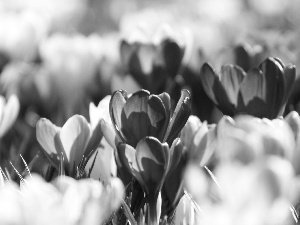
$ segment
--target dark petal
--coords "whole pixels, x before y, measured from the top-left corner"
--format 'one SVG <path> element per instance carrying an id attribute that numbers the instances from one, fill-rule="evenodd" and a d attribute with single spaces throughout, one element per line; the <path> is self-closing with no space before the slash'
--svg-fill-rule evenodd
<path id="1" fill-rule="evenodd" d="M 123 90 L 118 90 L 113 93 L 109 104 L 109 110 L 112 123 L 118 134 L 123 141 L 125 141 L 125 139 L 121 132 L 122 124 L 122 120 L 121 118 L 123 109 L 127 99 L 127 92 Z"/>
<path id="2" fill-rule="evenodd" d="M 136 178 L 141 185 L 145 185 L 145 184 L 140 174 L 139 168 L 137 164 L 136 157 L 136 151 L 133 147 L 129 145 L 124 143 L 120 143 L 117 147 L 117 149 L 118 155 L 122 165 L 122 167 L 134 177 Z"/>
<path id="3" fill-rule="evenodd" d="M 158 96 L 154 95 L 150 95 L 148 91 L 142 90 L 133 94 L 126 102 L 122 116 L 122 132 L 128 141 L 128 144 L 135 146 L 143 138 L 147 136 L 153 136 L 159 138 L 159 134 L 167 120 L 167 114 L 166 110 L 162 101 Z"/>
<path id="4" fill-rule="evenodd" d="M 243 69 L 238 66 L 234 65 L 223 65 L 221 69 L 221 73 L 220 80 L 227 94 L 229 101 L 236 107 L 238 103 L 238 94 L 240 89 L 240 85 L 243 80 L 245 76 L 245 71 L 244 73 Z"/>
<path id="5" fill-rule="evenodd" d="M 295 83 L 296 77 L 296 69 L 295 65 L 290 65 L 292 64 L 288 65 L 284 68 L 284 76 L 286 81 L 285 94 L 283 101 L 283 105 L 287 103 L 286 102 L 288 99 L 293 89 Z"/>
<path id="6" fill-rule="evenodd" d="M 149 124 L 149 119 L 147 113 L 148 102 L 150 94 L 147 90 L 141 90 L 136 92 L 129 97 L 122 111 L 121 119 L 122 121 L 121 132 L 124 137 L 125 137 L 126 143 L 134 147 L 135 147 L 139 140 L 143 137 L 147 136 L 147 128 Z"/>
<path id="7" fill-rule="evenodd" d="M 51 163 L 57 169 L 59 168 L 60 160 L 60 158 L 63 152 L 64 152 L 62 144 L 59 137 L 59 133 L 61 129 L 53 124 L 51 121 L 45 118 L 41 118 L 37 123 L 36 128 L 36 136 L 39 143 L 42 147 L 48 159 Z"/>
<path id="8" fill-rule="evenodd" d="M 163 138 L 165 134 L 171 118 L 171 99 L 169 94 L 165 92 L 162 93 L 157 96 L 162 100 L 162 101 L 166 111 L 166 118 L 164 126 L 163 126 L 159 135 L 159 140 L 163 140 Z"/>
<path id="9" fill-rule="evenodd" d="M 284 78 L 283 69 L 280 63 L 275 59 L 271 58 L 267 58 L 259 67 L 262 71 L 265 77 L 266 87 L 266 103 L 268 104 L 269 108 L 269 113 L 264 117 L 271 119 L 273 119 L 277 117 L 281 108 L 284 95 L 285 80 Z"/>
<path id="10" fill-rule="evenodd" d="M 245 45 L 238 45 L 234 48 L 235 58 L 235 63 L 246 71 L 248 71 L 251 67 L 251 54 L 250 52 L 252 47 L 247 44 L 243 44 Z"/>
<path id="11" fill-rule="evenodd" d="M 98 123 L 92 132 L 90 139 L 86 148 L 84 152 L 84 156 L 85 156 L 87 160 L 91 157 L 96 150 L 103 136 L 103 134 L 101 128 L 101 121 L 100 119 Z"/>
<path id="12" fill-rule="evenodd" d="M 158 139 L 151 137 L 146 137 L 141 140 L 138 144 L 136 148 L 136 158 L 140 173 L 141 176 L 144 181 L 144 186 L 142 183 L 141 185 L 147 195 L 154 196 L 160 191 L 162 185 L 167 171 L 167 163 L 165 157 L 166 153 L 168 153 L 164 151 L 166 150 Z"/>
<path id="13" fill-rule="evenodd" d="M 174 77 L 176 76 L 182 61 L 184 51 L 178 44 L 175 40 L 169 39 L 165 39 L 161 44 L 161 45 L 159 49 L 160 50 L 163 57 L 166 71 L 169 77 Z"/>
<path id="14" fill-rule="evenodd" d="M 172 145 L 169 150 L 170 158 L 170 163 L 169 165 L 167 177 L 169 177 L 174 171 L 177 167 L 181 159 L 183 152 L 183 146 L 179 138 L 178 138 L 173 141 Z"/>
<path id="15" fill-rule="evenodd" d="M 271 106 L 267 101 L 267 86 L 266 82 L 265 77 L 262 71 L 256 68 L 250 69 L 240 87 L 240 93 L 237 111 L 241 113 L 245 113 L 262 118 L 268 116 L 271 110 Z"/>
<path id="16" fill-rule="evenodd" d="M 191 111 L 191 97 L 189 91 L 185 89 L 183 89 L 181 93 L 181 97 L 177 104 L 171 119 L 164 137 L 164 141 L 162 142 L 167 142 L 170 146 L 175 138 L 176 138 L 188 119 L 190 115 Z"/>
<path id="17" fill-rule="evenodd" d="M 163 203 L 164 204 L 162 208 L 164 209 L 163 214 L 168 214 L 174 210 L 175 210 L 184 192 L 183 191 L 183 183 L 182 174 L 183 170 L 186 166 L 186 161 L 181 159 L 179 163 L 172 174 L 166 178 L 161 191 L 162 195 Z"/>
<path id="18" fill-rule="evenodd" d="M 285 68 L 284 64 L 280 58 L 274 57 L 276 58 L 273 58 L 275 61 L 279 63 L 283 70 L 284 66 Z"/>
<path id="19" fill-rule="evenodd" d="M 148 104 L 147 113 L 150 120 L 150 124 L 146 127 L 143 129 L 148 129 L 147 134 L 147 136 L 152 136 L 158 138 L 161 142 L 164 136 L 160 135 L 160 131 L 164 129 L 165 126 L 169 121 L 168 113 L 161 99 L 156 95 L 151 95 L 149 99 Z"/>
<path id="20" fill-rule="evenodd" d="M 212 68 L 210 64 L 206 63 L 204 63 L 201 70 L 201 80 L 203 88 L 209 98 L 217 105 L 219 105 L 219 103 L 217 101 L 213 88 L 215 84 L 215 83 L 219 82 L 220 84 L 219 78 L 216 74 L 214 70 Z M 219 84 L 218 86 L 220 86 Z"/>
<path id="21" fill-rule="evenodd" d="M 230 116 L 235 116 L 236 112 L 234 105 L 230 102 L 226 92 L 218 77 L 212 68 L 208 63 L 204 63 L 202 67 L 201 74 L 200 78 L 201 78 L 202 85 L 204 90 L 207 95 L 223 113 Z"/>

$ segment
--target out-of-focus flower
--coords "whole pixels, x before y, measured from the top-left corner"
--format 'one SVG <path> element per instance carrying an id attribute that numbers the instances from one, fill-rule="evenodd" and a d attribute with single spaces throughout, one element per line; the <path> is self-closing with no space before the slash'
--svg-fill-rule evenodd
<path id="1" fill-rule="evenodd" d="M 208 63 L 204 64 L 202 68 L 201 80 L 204 89 L 206 93 L 220 110 L 226 115 L 233 116 L 239 113 L 246 113 L 257 117 L 273 119 L 280 115 L 283 111 L 288 97 L 292 89 L 296 75 L 295 66 L 291 65 L 284 66 L 280 60 L 276 58 L 268 58 L 257 68 L 250 69 L 247 73 L 237 65 L 224 65 L 221 70 L 221 74 L 219 76 Z"/>
<path id="2" fill-rule="evenodd" d="M 299 149 L 300 145 L 300 119 L 299 114 L 295 111 L 293 111 L 289 113 L 284 119 L 289 125 L 291 128 L 291 129 L 293 132 L 296 144 L 294 154 L 292 160 L 292 164 L 297 175 L 300 173 L 300 163 L 299 165 L 300 159 L 300 153 Z"/>
<path id="3" fill-rule="evenodd" d="M 88 104 L 87 100 L 90 96 L 86 95 L 93 93 L 94 90 L 98 89 L 100 84 L 96 80 L 97 76 L 98 64 L 101 60 L 102 54 L 101 50 L 103 46 L 100 37 L 96 35 L 91 35 L 87 37 L 80 35 L 70 37 L 60 34 L 56 34 L 47 39 L 40 47 L 41 57 L 44 63 L 45 68 L 49 73 L 54 84 L 55 91 L 60 97 L 61 104 L 60 108 L 64 110 L 67 118 L 77 113 L 83 114 L 82 110 L 84 104 Z M 83 104 L 79 104 L 79 102 L 83 102 Z"/>
<path id="4" fill-rule="evenodd" d="M 235 118 L 234 120 L 229 117 L 224 116 L 217 125 L 218 139 L 219 144 L 217 150 L 221 160 L 230 161 L 237 161 L 241 163 L 247 164 L 258 159 L 263 158 L 269 155 L 278 155 L 291 161 L 294 155 L 295 141 L 293 133 L 289 125 L 282 119 L 269 120 L 256 118 L 251 116 L 242 115 Z"/>
<path id="5" fill-rule="evenodd" d="M 180 138 L 184 147 L 184 151 L 188 156 L 189 160 L 194 160 L 200 163 L 200 165 L 204 166 L 208 164 L 214 152 L 216 145 L 216 133 L 215 124 L 208 125 L 206 121 L 202 123 L 198 117 L 191 115 L 187 121 L 181 132 L 181 136 Z"/>
<path id="6" fill-rule="evenodd" d="M 190 114 L 191 109 L 190 96 L 188 90 L 183 90 L 181 97 L 173 113 L 171 111 L 171 102 L 170 97 L 166 92 L 159 95 L 151 95 L 148 91 L 142 90 L 134 93 L 128 98 L 126 91 L 116 91 L 112 96 L 110 103 L 110 112 L 113 126 L 102 120 L 102 130 L 106 139 L 118 152 L 118 157 L 123 167 L 139 182 L 147 196 L 147 201 L 149 205 L 150 221 L 154 222 L 158 220 L 157 203 L 158 197 L 166 177 L 172 173 L 180 161 L 182 150 L 182 146 L 178 137 L 179 133 L 184 125 Z"/>
<path id="7" fill-rule="evenodd" d="M 231 49 L 225 52 L 225 54 L 221 56 L 221 60 L 222 65 L 227 64 L 233 64 L 239 66 L 245 71 L 247 71 L 254 67 L 255 68 L 259 66 L 270 54 L 270 52 L 267 46 L 265 45 L 255 45 L 251 46 L 250 44 L 246 43 L 241 43 L 243 44 L 238 44 L 236 45 Z"/>
<path id="8" fill-rule="evenodd" d="M 30 10 L 46 16 L 50 23 L 51 27 L 51 31 L 56 32 L 54 31 L 67 32 L 73 31 L 77 28 L 78 24 L 82 19 L 86 12 L 87 6 L 88 1 L 84 0 L 68 0 L 62 1 L 56 0 L 50 1 L 44 0 L 38 1 L 40 0 L 29 0 L 27 1 L 13 0 L 2 3 L 3 9 L 6 10 L 14 11 L 18 12 L 24 10 Z"/>
<path id="9" fill-rule="evenodd" d="M 297 194 L 293 187 L 296 182 L 291 164 L 288 161 L 275 156 L 270 156 L 263 160 L 258 160 L 248 164 L 228 163 L 222 163 L 216 168 L 215 173 L 214 182 L 210 181 L 203 173 L 200 168 L 194 165 L 190 167 L 185 174 L 187 189 L 192 195 L 194 200 L 201 209 L 198 213 L 198 217 L 202 224 L 236 224 L 242 222 L 245 224 L 278 224 L 282 225 L 287 224 L 293 224 L 293 219 L 289 208 L 291 203 Z"/>
<path id="10" fill-rule="evenodd" d="M 28 61 L 32 61 L 37 58 L 39 43 L 45 39 L 48 34 L 49 30 L 49 24 L 46 19 L 38 14 L 31 11 L 26 10 L 20 13 L 5 13 L 1 12 L 0 23 L 0 51 L 5 53 L 12 59 L 17 60 Z"/>
<path id="11" fill-rule="evenodd" d="M 15 95 L 13 95 L 8 98 L 7 103 L 3 96 L 0 96 L 0 138 L 4 136 L 14 124 L 18 116 L 20 108 L 20 103 L 18 99 Z"/>
<path id="12" fill-rule="evenodd" d="M 39 120 L 36 126 L 36 133 L 37 139 L 49 160 L 56 169 L 61 169 L 65 170 L 66 174 L 73 177 L 81 177 L 87 162 L 97 148 L 102 137 L 100 122 L 98 124 L 93 130 L 84 117 L 78 115 L 74 115 L 65 123 L 63 127 L 58 127 L 46 118 L 43 118 Z M 61 168 L 61 164 L 63 161 L 63 168 Z"/>
<path id="13" fill-rule="evenodd" d="M 158 94 L 165 90 L 174 79 L 178 72 L 184 53 L 184 48 L 176 38 L 163 28 L 155 34 L 152 39 L 146 36 L 146 34 L 141 32 L 135 33 L 131 39 L 127 40 L 122 40 L 120 48 L 121 60 L 126 73 L 130 74 L 137 82 L 141 87 L 148 90 L 152 93 Z"/>
<path id="14" fill-rule="evenodd" d="M 5 67 L 1 74 L 0 81 L 1 89 L 7 96 L 14 94 L 19 98 L 21 107 L 22 110 L 30 108 L 35 110 L 39 114 L 48 118 L 50 118 L 53 112 L 58 100 L 57 96 L 53 90 L 53 84 L 47 71 L 40 65 L 32 63 L 16 62 L 12 62 L 5 66 Z"/>
<path id="15" fill-rule="evenodd" d="M 257 12 L 265 16 L 277 16 L 275 15 L 283 16 L 286 12 L 286 10 L 293 1 L 289 0 L 282 2 L 278 0 L 274 0 L 271 5 L 267 0 L 257 1 L 259 0 L 252 0 L 248 2 L 249 6 Z"/>
<path id="16" fill-rule="evenodd" d="M 2 200 L 0 204 L 0 224 L 9 224 L 23 225 L 31 224 L 35 225 L 42 224 L 65 224 L 69 225 L 82 224 L 94 224 L 96 225 L 104 223 L 113 212 L 120 206 L 124 193 L 124 187 L 122 183 L 118 178 L 114 178 L 109 186 L 104 187 L 100 182 L 88 179 L 77 181 L 69 177 L 60 177 L 52 183 L 48 183 L 35 174 L 31 177 L 26 178 L 26 183 L 20 189 L 9 183 L 0 189 L 0 195 Z"/>

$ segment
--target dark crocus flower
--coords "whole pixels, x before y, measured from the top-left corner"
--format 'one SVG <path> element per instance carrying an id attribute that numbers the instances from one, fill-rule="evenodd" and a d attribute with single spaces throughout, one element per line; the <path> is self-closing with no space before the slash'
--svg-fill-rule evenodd
<path id="1" fill-rule="evenodd" d="M 120 53 L 121 59 L 125 72 L 131 75 L 137 82 L 141 87 L 148 90 L 152 93 L 158 94 L 165 90 L 169 88 L 170 83 L 174 82 L 174 79 L 177 74 L 180 67 L 181 63 L 184 53 L 184 49 L 174 38 L 168 37 L 164 37 L 160 42 L 156 43 L 151 41 L 144 43 L 145 42 L 135 41 L 131 42 L 124 40 L 121 41 L 120 49 Z"/>
<path id="2" fill-rule="evenodd" d="M 295 80 L 296 72 L 295 66 L 290 64 L 286 66 L 277 58 L 268 58 L 260 64 L 258 68 L 252 68 L 247 72 L 237 65 L 226 65 L 222 66 L 220 75 L 219 73 L 218 75 L 208 63 L 204 64 L 201 71 L 201 79 L 203 87 L 206 93 L 220 110 L 226 115 L 233 116 L 239 113 L 246 113 L 261 118 L 265 117 L 266 118 L 273 119 L 277 117 L 282 113 L 293 86 Z"/>
<path id="3" fill-rule="evenodd" d="M 174 111 L 171 110 L 171 101 L 170 97 L 166 92 L 159 95 L 151 95 L 147 90 L 141 90 L 134 93 L 129 97 L 125 91 L 121 90 L 113 93 L 110 103 L 110 112 L 112 125 L 102 120 L 101 128 L 107 141 L 116 149 L 119 160 L 121 164 L 139 183 L 146 194 L 149 213 L 149 223 L 154 224 L 159 219 L 160 213 L 156 208 L 160 192 L 166 178 L 172 173 L 178 165 L 181 158 L 183 147 L 179 138 L 179 134 L 186 122 L 191 112 L 191 101 L 189 92 L 186 90 L 182 90 L 181 97 Z"/>
<path id="4" fill-rule="evenodd" d="M 252 46 L 247 43 L 242 43 L 234 46 L 229 52 L 230 53 L 223 56 L 227 58 L 224 60 L 222 60 L 224 65 L 225 64 L 229 63 L 230 64 L 235 64 L 239 66 L 245 70 L 246 71 L 253 67 L 258 67 L 260 63 L 264 61 L 270 54 L 270 52 L 269 48 L 265 45 L 254 45 Z"/>

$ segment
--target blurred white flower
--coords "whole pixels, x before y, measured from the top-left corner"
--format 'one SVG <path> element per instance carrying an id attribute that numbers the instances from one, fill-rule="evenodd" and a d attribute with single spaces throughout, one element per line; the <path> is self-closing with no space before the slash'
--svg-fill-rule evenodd
<path id="1" fill-rule="evenodd" d="M 68 177 L 60 177 L 52 183 L 47 183 L 40 177 L 36 175 L 26 178 L 26 184 L 19 188 L 15 187 L 13 183 L 9 183 L 0 189 L 1 202 L 0 203 L 0 223 L 4 225 L 12 224 L 17 225 L 38 225 L 42 224 L 73 225 L 84 225 L 82 224 L 96 225 L 101 224 L 106 221 L 113 212 L 120 206 L 124 193 L 124 187 L 122 183 L 118 178 L 114 178 L 109 186 L 105 187 L 99 182 L 94 180 L 88 179 L 78 181 Z"/>
<path id="2" fill-rule="evenodd" d="M 88 37 L 85 37 L 81 35 L 70 36 L 66 36 L 62 34 L 55 34 L 43 42 L 40 48 L 41 57 L 47 70 L 48 70 L 53 80 L 58 94 L 61 100 L 61 106 L 65 111 L 68 117 L 74 114 L 74 109 L 81 101 L 84 102 L 86 98 L 86 93 L 97 88 L 99 84 L 95 81 L 97 74 L 97 67 L 102 57 L 101 49 L 103 48 L 101 38 L 95 34 Z M 77 111 L 76 111 L 76 113 L 82 113 Z"/>
<path id="3" fill-rule="evenodd" d="M 268 120 L 270 119 L 261 119 L 246 115 L 240 115 L 233 120 L 232 118 L 225 116 L 220 120 L 217 126 L 218 132 L 218 138 L 219 144 L 217 151 L 221 160 L 238 161 L 246 164 L 259 158 L 263 158 L 267 155 L 278 155 L 292 161 L 295 147 L 295 142 L 293 133 L 289 125 L 284 120 L 280 119 Z"/>
<path id="4" fill-rule="evenodd" d="M 24 11 L 20 13 L 8 12 L 1 12 L 0 17 L 0 51 L 4 52 L 9 55 L 12 59 L 25 61 L 29 61 L 33 60 L 37 57 L 38 47 L 39 43 L 48 35 L 49 29 L 49 24 L 47 20 L 43 17 L 35 12 L 29 11 Z"/>
<path id="5" fill-rule="evenodd" d="M 25 0 L 27 1 L 19 0 L 11 0 L 9 1 L 2 1 L 2 9 L 6 10 L 15 11 L 27 10 L 28 9 L 37 12 L 42 15 L 47 17 L 51 23 L 51 27 L 52 31 L 72 31 L 77 25 L 85 14 L 87 9 L 87 5 L 88 1 L 86 0 L 66 0 L 62 1 L 58 0 L 50 0 L 52 1 L 44 0 Z"/>
<path id="6" fill-rule="evenodd" d="M 8 98 L 7 103 L 5 99 L 3 96 L 0 96 L 0 138 L 4 136 L 14 124 L 18 116 L 20 108 L 20 103 L 18 99 L 15 95 L 13 95 Z"/>

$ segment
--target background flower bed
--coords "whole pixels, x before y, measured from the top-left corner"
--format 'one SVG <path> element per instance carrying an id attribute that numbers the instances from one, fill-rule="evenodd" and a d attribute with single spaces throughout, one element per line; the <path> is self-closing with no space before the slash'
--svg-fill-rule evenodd
<path id="1" fill-rule="evenodd" d="M 0 2 L 0 128 L 0 224 L 164 224 L 292 224 L 298 222 L 299 180 L 299 132 L 300 128 L 299 109 L 299 20 L 297 0 L 279 1 L 234 0 L 192 1 L 68 1 L 13 0 Z"/>

